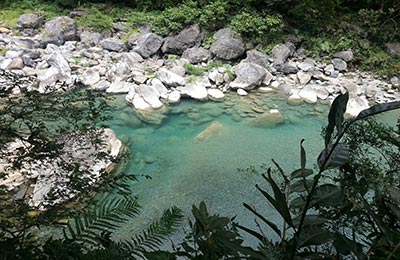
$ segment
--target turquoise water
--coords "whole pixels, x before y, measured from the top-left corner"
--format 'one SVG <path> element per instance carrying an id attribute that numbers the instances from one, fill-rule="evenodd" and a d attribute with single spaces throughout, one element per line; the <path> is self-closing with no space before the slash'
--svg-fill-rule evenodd
<path id="1" fill-rule="evenodd" d="M 239 172 L 237 168 L 257 167 L 266 164 L 272 166 L 271 159 L 277 160 L 286 171 L 292 170 L 299 166 L 299 143 L 302 138 L 306 139 L 305 146 L 308 156 L 308 167 L 312 167 L 324 144 L 320 135 L 321 127 L 326 124 L 327 105 L 306 105 L 290 106 L 286 104 L 285 98 L 277 95 L 260 94 L 259 96 L 246 97 L 230 96 L 223 102 L 199 102 L 184 100 L 179 104 L 170 107 L 162 124 L 154 125 L 143 123 L 137 118 L 131 107 L 125 105 L 124 97 L 118 96 L 114 102 L 117 108 L 110 126 L 124 142 L 130 151 L 132 157 L 127 166 L 126 172 L 149 175 L 151 179 L 141 178 L 139 182 L 132 184 L 133 194 L 138 195 L 140 203 L 143 207 L 141 215 L 121 230 L 121 237 L 127 236 L 144 228 L 160 216 L 163 211 L 172 206 L 179 206 L 189 217 L 192 204 L 197 204 L 204 200 L 208 206 L 209 211 L 230 217 L 237 216 L 236 220 L 247 226 L 254 226 L 254 216 L 242 206 L 242 202 L 247 202 L 266 214 L 280 224 L 275 213 L 270 209 L 265 200 L 255 189 L 256 182 L 266 186 L 265 182 L 259 174 L 250 172 Z M 271 128 L 255 127 L 251 122 L 259 113 L 274 108 L 280 109 L 285 121 Z M 206 142 L 194 142 L 195 137 L 215 121 L 223 125 L 223 132 Z"/>

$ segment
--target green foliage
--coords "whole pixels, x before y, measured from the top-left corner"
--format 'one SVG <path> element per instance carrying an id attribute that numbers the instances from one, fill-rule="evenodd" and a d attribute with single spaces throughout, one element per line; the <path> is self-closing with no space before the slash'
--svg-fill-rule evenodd
<path id="1" fill-rule="evenodd" d="M 265 42 L 269 38 L 274 35 L 281 32 L 283 25 L 282 17 L 277 14 L 267 14 L 267 12 L 260 13 L 255 10 L 244 10 L 234 16 L 233 17 L 230 24 L 231 28 L 238 32 L 247 39 L 251 39 L 257 43 Z"/>
<path id="2" fill-rule="evenodd" d="M 207 68 L 210 70 L 214 68 L 223 67 L 224 65 L 225 64 L 221 61 L 209 61 L 207 64 Z"/>
<path id="3" fill-rule="evenodd" d="M 92 7 L 87 9 L 84 15 L 77 18 L 77 24 L 82 27 L 98 32 L 102 32 L 111 30 L 113 21 L 112 17 L 100 11 L 96 8 Z"/>
<path id="4" fill-rule="evenodd" d="M 189 75 L 198 76 L 202 76 L 204 74 L 204 70 L 201 68 L 197 66 L 193 65 L 189 63 L 185 64 L 183 65 L 185 66 L 183 66 L 187 74 L 188 73 Z"/>

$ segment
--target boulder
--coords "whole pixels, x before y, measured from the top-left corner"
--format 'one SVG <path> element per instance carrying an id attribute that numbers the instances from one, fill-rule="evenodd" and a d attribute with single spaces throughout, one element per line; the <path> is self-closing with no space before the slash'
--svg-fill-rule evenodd
<path id="1" fill-rule="evenodd" d="M 163 53 L 168 53 L 181 55 L 185 50 L 195 45 L 199 42 L 201 38 L 200 29 L 199 25 L 195 24 L 195 25 L 190 26 L 181 31 L 178 35 L 174 36 L 167 37 L 164 41 L 164 43 L 161 49 Z"/>
<path id="2" fill-rule="evenodd" d="M 20 16 L 17 21 L 17 28 L 21 29 L 28 28 L 36 29 L 40 27 L 43 23 L 43 17 L 35 13 L 28 13 Z"/>
<path id="3" fill-rule="evenodd" d="M 234 81 L 230 83 L 230 87 L 234 89 L 241 88 L 246 90 L 250 90 L 261 84 L 264 79 L 266 75 L 266 72 L 264 68 L 256 64 L 249 63 L 245 62 L 242 62 L 233 68 L 236 75 L 236 77 Z"/>
<path id="4" fill-rule="evenodd" d="M 159 97 L 166 98 L 169 92 L 168 90 L 160 80 L 156 78 L 153 78 L 151 81 L 151 85 L 153 89 L 157 92 Z"/>
<path id="5" fill-rule="evenodd" d="M 282 114 L 279 110 L 275 109 L 271 109 L 270 111 L 257 115 L 256 118 L 252 119 L 250 122 L 251 125 L 258 127 L 272 128 L 279 124 L 284 122 L 284 118 Z"/>
<path id="6" fill-rule="evenodd" d="M 68 63 L 64 57 L 63 57 L 59 51 L 56 51 L 49 55 L 50 56 L 46 59 L 47 65 L 51 66 L 46 69 L 38 70 L 37 75 L 38 75 L 37 79 L 39 83 L 39 92 L 44 93 L 48 91 L 46 87 L 50 86 L 54 86 L 56 82 L 59 82 L 68 84 L 72 83 L 71 73 L 71 69 Z"/>
<path id="7" fill-rule="evenodd" d="M 12 60 L 7 67 L 7 69 L 11 70 L 18 69 L 22 69 L 24 67 L 24 63 L 22 58 L 18 57 L 17 57 L 13 59 Z"/>
<path id="8" fill-rule="evenodd" d="M 305 60 L 301 62 L 297 65 L 299 69 L 306 72 L 311 70 L 314 69 L 315 65 L 315 60 L 314 60 L 310 58 L 306 58 Z"/>
<path id="9" fill-rule="evenodd" d="M 176 74 L 170 71 L 165 68 L 160 68 L 156 73 L 156 77 L 164 84 L 168 86 L 172 86 L 173 87 L 185 85 L 186 83 L 185 79 L 183 77 Z"/>
<path id="10" fill-rule="evenodd" d="M 274 46 L 274 48 L 272 50 L 272 57 L 274 61 L 274 66 L 281 65 L 285 63 L 290 54 L 290 50 L 287 46 L 283 44 L 281 44 Z"/>
<path id="11" fill-rule="evenodd" d="M 303 89 L 302 88 L 298 94 L 305 102 L 310 104 L 314 104 L 316 103 L 318 99 L 317 94 L 313 87 L 311 85 L 307 85 Z"/>
<path id="12" fill-rule="evenodd" d="M 216 32 L 214 33 L 213 37 L 215 40 L 219 40 L 225 38 L 230 38 L 236 33 L 230 28 L 223 28 L 221 29 L 220 29 Z"/>
<path id="13" fill-rule="evenodd" d="M 222 124 L 218 122 L 213 122 L 213 123 L 206 128 L 206 129 L 201 132 L 195 137 L 194 142 L 198 143 L 202 142 L 206 142 L 220 135 L 224 132 L 224 128 Z"/>
<path id="14" fill-rule="evenodd" d="M 87 46 L 94 46 L 99 43 L 102 38 L 102 35 L 99 33 L 95 32 L 83 31 L 80 35 L 80 39 L 83 44 Z"/>
<path id="15" fill-rule="evenodd" d="M 60 17 L 56 17 L 49 21 L 45 23 L 44 31 L 39 38 L 43 45 L 47 46 L 46 45 L 50 43 L 54 44 L 59 46 L 63 44 L 67 41 L 73 41 L 78 40 L 77 31 L 77 26 L 75 20 L 70 18 L 66 16 L 62 16 Z"/>
<path id="16" fill-rule="evenodd" d="M 209 88 L 208 90 L 207 88 L 208 97 L 209 95 L 210 99 L 215 100 L 220 100 L 224 98 L 225 96 L 225 95 L 221 90 L 214 88 Z"/>
<path id="17" fill-rule="evenodd" d="M 100 81 L 100 75 L 97 69 L 92 68 L 88 68 L 80 77 L 80 81 L 83 85 L 88 86 L 92 86 L 98 82 Z"/>
<path id="18" fill-rule="evenodd" d="M 343 60 L 338 58 L 334 58 L 333 60 L 332 58 L 332 63 L 335 69 L 339 71 L 345 71 L 347 68 L 347 63 Z"/>
<path id="19" fill-rule="evenodd" d="M 207 62 L 211 57 L 211 55 L 210 51 L 201 47 L 193 47 L 184 51 L 182 55 L 182 58 L 186 59 L 190 62 L 188 63 L 194 64 L 203 62 Z"/>
<path id="20" fill-rule="evenodd" d="M 349 100 L 347 104 L 345 115 L 352 117 L 356 117 L 362 110 L 369 108 L 369 105 L 367 99 L 364 97 L 350 95 Z"/>
<path id="21" fill-rule="evenodd" d="M 115 82 L 111 83 L 109 87 L 106 90 L 107 93 L 122 94 L 128 93 L 129 92 L 131 88 L 135 88 L 136 84 L 122 81 L 118 82 Z"/>
<path id="22" fill-rule="evenodd" d="M 395 58 L 400 58 L 400 43 L 398 42 L 394 42 L 396 43 L 387 43 L 386 45 L 387 51 L 389 55 Z"/>
<path id="23" fill-rule="evenodd" d="M 168 103 L 178 103 L 180 101 L 181 95 L 179 91 L 173 90 L 175 91 L 171 91 L 173 92 L 168 93 L 166 99 Z"/>
<path id="24" fill-rule="evenodd" d="M 300 84 L 302 85 L 306 85 L 311 79 L 311 74 L 301 71 L 298 71 L 297 75 L 297 79 L 298 79 Z"/>
<path id="25" fill-rule="evenodd" d="M 287 100 L 287 103 L 290 105 L 296 105 L 303 104 L 303 98 L 299 96 L 299 89 L 292 89 L 290 93 L 290 95 Z"/>
<path id="26" fill-rule="evenodd" d="M 154 54 L 158 52 L 158 51 L 161 47 L 163 43 L 163 38 L 160 36 L 156 34 L 152 33 L 146 33 L 139 36 L 138 36 L 136 41 L 132 42 L 130 42 L 131 45 L 133 50 L 139 54 L 144 58 L 147 58 Z"/>
<path id="27" fill-rule="evenodd" d="M 267 68 L 269 65 L 268 56 L 265 54 L 256 50 L 250 50 L 246 52 L 246 59 L 243 60 L 244 62 L 253 63 L 261 66 L 265 68 Z"/>
<path id="28" fill-rule="evenodd" d="M 107 38 L 100 41 L 99 44 L 102 48 L 109 51 L 120 52 L 124 50 L 125 49 L 125 45 L 120 39 L 116 38 Z"/>
<path id="29" fill-rule="evenodd" d="M 352 60 L 353 58 L 353 52 L 350 50 L 346 51 L 342 51 L 334 53 L 333 56 L 334 58 L 338 58 L 344 60 L 346 62 L 348 62 Z"/>
<path id="30" fill-rule="evenodd" d="M 186 87 L 177 87 L 177 90 L 181 92 L 181 96 L 182 95 L 188 96 L 194 99 L 200 100 L 204 100 L 207 99 L 208 95 L 208 93 L 206 87 L 198 81 L 193 81 L 195 82 L 188 83 L 184 86 Z"/>
<path id="31" fill-rule="evenodd" d="M 279 66 L 279 69 L 277 69 L 285 74 L 294 74 L 298 72 L 298 69 L 296 65 L 295 64 L 285 63 L 283 65 Z"/>
<path id="32" fill-rule="evenodd" d="M 92 88 L 95 90 L 100 91 L 106 91 L 107 87 L 108 89 L 111 83 L 106 80 L 100 80 L 100 81 L 95 84 L 94 84 Z"/>
<path id="33" fill-rule="evenodd" d="M 246 96 L 249 94 L 243 89 L 239 88 L 238 90 L 237 88 L 237 94 L 240 96 Z"/>
<path id="34" fill-rule="evenodd" d="M 137 88 L 136 87 L 136 92 L 141 95 L 141 96 L 144 100 L 147 103 L 154 109 L 158 109 L 162 107 L 163 107 L 163 103 L 160 100 L 160 96 L 157 90 L 152 87 L 152 85 L 148 85 L 142 84 Z"/>
<path id="35" fill-rule="evenodd" d="M 233 37 L 231 30 L 221 29 L 214 34 L 214 38 L 217 40 L 210 46 L 210 52 L 218 58 L 224 60 L 234 60 L 238 58 L 243 55 L 245 51 L 245 47 L 243 41 L 239 36 Z M 226 30 L 222 32 L 221 30 Z"/>
<path id="36" fill-rule="evenodd" d="M 111 68 L 108 69 L 105 75 L 107 80 L 111 82 L 114 82 L 125 81 L 128 79 L 131 72 L 130 68 L 127 63 L 121 61 L 112 65 Z"/>

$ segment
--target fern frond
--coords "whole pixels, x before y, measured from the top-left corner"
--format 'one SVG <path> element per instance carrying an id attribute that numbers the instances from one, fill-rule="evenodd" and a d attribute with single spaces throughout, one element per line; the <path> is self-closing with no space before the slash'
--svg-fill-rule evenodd
<path id="1" fill-rule="evenodd" d="M 132 254 L 142 258 L 143 257 L 142 253 L 151 250 L 158 250 L 158 247 L 163 244 L 163 242 L 167 237 L 173 233 L 177 226 L 181 224 L 183 218 L 182 211 L 176 207 L 172 207 L 164 212 L 161 218 L 157 221 L 151 224 L 149 228 L 138 235 L 136 235 L 129 240 L 120 242 L 121 246 Z"/>
<path id="2" fill-rule="evenodd" d="M 81 216 L 69 221 L 67 226 L 64 230 L 64 235 L 65 239 L 72 240 L 86 244 L 93 245 L 99 245 L 99 240 L 101 232 L 105 231 L 114 230 L 120 227 L 122 223 L 126 222 L 139 214 L 139 204 L 135 198 L 128 197 L 120 199 L 115 198 L 113 199 L 104 199 L 97 205 L 91 208 Z"/>

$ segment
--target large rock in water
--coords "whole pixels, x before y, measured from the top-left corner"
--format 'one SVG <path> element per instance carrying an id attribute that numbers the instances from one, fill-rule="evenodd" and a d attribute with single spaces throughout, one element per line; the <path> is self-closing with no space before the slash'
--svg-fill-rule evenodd
<path id="1" fill-rule="evenodd" d="M 163 38 L 160 36 L 156 34 L 152 33 L 147 33 L 140 36 L 138 36 L 138 40 L 130 44 L 132 45 L 133 43 L 133 48 L 132 48 L 136 53 L 140 54 L 143 58 L 147 58 L 156 53 L 161 47 L 163 43 Z"/>
<path id="2" fill-rule="evenodd" d="M 185 50 L 195 45 L 199 42 L 201 37 L 200 33 L 200 29 L 199 25 L 195 24 L 195 25 L 190 26 L 181 31 L 178 35 L 174 36 L 167 37 L 164 41 L 164 43 L 162 47 L 162 52 L 165 53 L 178 54 L 178 55 L 182 54 Z"/>
<path id="3" fill-rule="evenodd" d="M 239 36 L 233 38 L 231 30 L 221 29 L 214 34 L 214 38 L 217 40 L 211 45 L 210 49 L 211 53 L 220 59 L 227 60 L 234 60 L 238 58 L 243 55 L 245 51 L 245 47 L 243 41 Z"/>
<path id="4" fill-rule="evenodd" d="M 254 89 L 254 88 L 262 83 L 266 75 L 266 72 L 264 68 L 256 64 L 249 63 L 245 62 L 240 62 L 235 68 L 234 66 L 234 71 L 236 75 L 236 77 L 234 81 L 230 83 L 230 87 L 234 89 L 236 89 L 240 88 L 245 90 L 249 90 Z"/>
<path id="5" fill-rule="evenodd" d="M 91 134 L 74 134 L 66 137 L 59 141 L 63 143 L 62 151 L 59 157 L 52 159 L 43 159 L 29 163 L 22 163 L 22 167 L 14 172 L 5 179 L 0 181 L 0 185 L 5 185 L 8 190 L 17 190 L 23 183 L 30 186 L 28 190 L 32 190 L 29 202 L 30 206 L 43 210 L 49 206 L 65 202 L 78 195 L 80 191 L 74 187 L 78 184 L 71 182 L 71 177 L 75 170 L 81 171 L 81 180 L 84 185 L 92 186 L 100 180 L 101 174 L 108 174 L 114 167 L 114 159 L 121 153 L 123 146 L 120 140 L 117 139 L 114 132 L 110 129 L 100 129 L 93 133 L 97 138 L 95 143 Z M 0 159 L 0 170 L 3 171 L 16 158 L 8 155 L 7 159 Z M 19 141 L 15 141 L 8 145 L 9 153 L 11 149 L 31 149 Z M 66 167 L 65 162 L 69 162 L 73 164 L 77 163 L 78 169 L 74 167 Z"/>
<path id="6" fill-rule="evenodd" d="M 222 124 L 218 122 L 213 122 L 213 123 L 195 137 L 194 141 L 195 143 L 206 142 L 216 137 L 224 132 L 224 128 Z"/>
<path id="7" fill-rule="evenodd" d="M 77 26 L 75 20 L 70 18 L 66 16 L 60 16 L 62 17 L 57 17 L 45 23 L 44 31 L 39 38 L 43 45 L 47 46 L 46 45 L 50 43 L 54 44 L 59 46 L 65 43 L 65 41 L 73 41 L 78 40 L 77 31 Z"/>
<path id="8" fill-rule="evenodd" d="M 272 109 L 269 111 L 259 115 L 250 122 L 251 125 L 258 127 L 263 127 L 270 128 L 274 127 L 278 124 L 283 123 L 284 119 L 284 118 L 280 111 L 276 109 Z"/>

